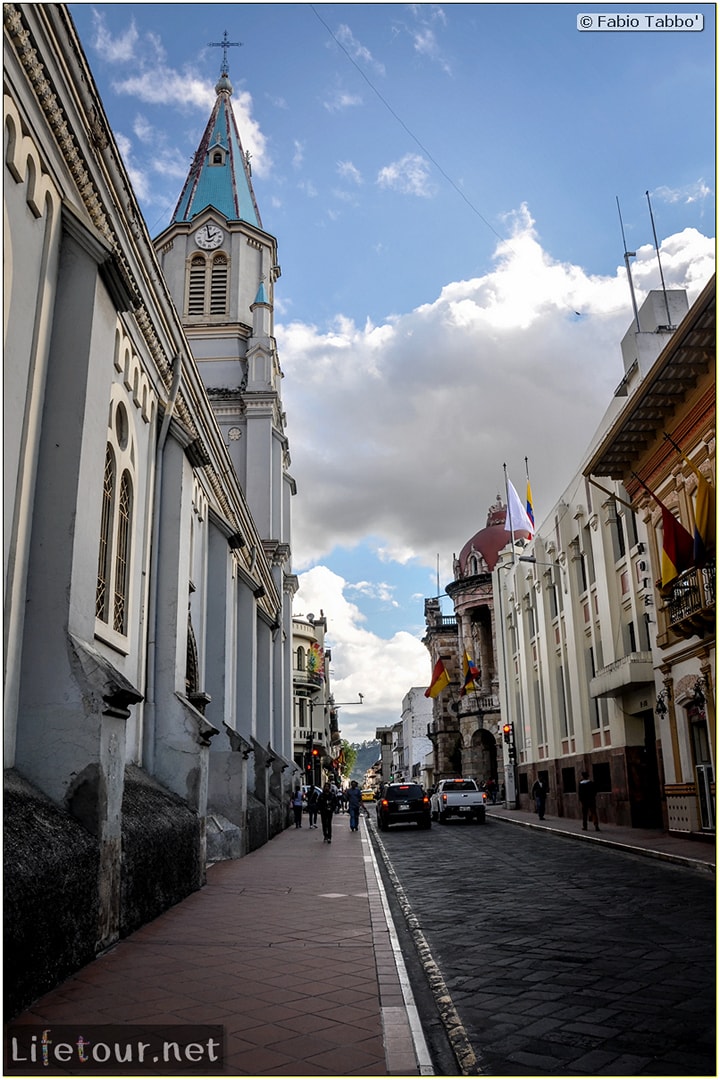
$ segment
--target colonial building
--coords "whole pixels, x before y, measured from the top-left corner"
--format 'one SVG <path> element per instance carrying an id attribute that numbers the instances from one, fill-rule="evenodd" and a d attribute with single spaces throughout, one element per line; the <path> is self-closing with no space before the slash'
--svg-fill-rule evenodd
<path id="1" fill-rule="evenodd" d="M 279 272 L 275 239 L 263 230 L 232 108 L 228 70 L 224 65 L 214 109 L 171 223 L 154 243 L 148 234 L 67 7 L 59 4 L 6 5 L 4 9 L 5 477 L 5 672 L 6 855 L 13 867 L 5 902 L 9 1010 L 15 1011 L 116 940 L 202 884 L 207 859 L 235 857 L 263 843 L 286 824 L 286 796 L 293 772 L 291 599 L 297 585 L 290 567 L 289 503 L 293 488 L 279 387 L 280 369 L 273 334 L 273 296 Z"/>
<path id="2" fill-rule="evenodd" d="M 623 409 L 599 442 L 585 469 L 585 475 L 623 483 L 649 538 L 641 572 L 646 600 L 653 673 L 645 708 L 654 714 L 661 767 L 661 805 L 664 823 L 672 832 L 714 835 L 716 818 L 715 779 L 715 491 L 716 409 L 715 386 L 716 342 L 715 280 L 714 276 L 634 389 L 630 390 Z M 694 538 L 692 555 L 668 573 L 663 566 L 663 552 L 670 548 L 669 522 L 657 499 Z M 599 672 L 596 686 L 605 694 L 619 694 L 617 673 L 610 678 Z"/>
<path id="3" fill-rule="evenodd" d="M 293 617 L 294 750 L 293 757 L 297 768 L 302 774 L 302 783 L 320 786 L 330 777 L 334 778 L 340 767 L 341 740 L 338 725 L 338 714 L 330 688 L 330 671 L 331 651 L 325 644 L 327 621 L 321 610 L 319 618 L 311 614 Z"/>
<path id="4" fill-rule="evenodd" d="M 701 566 L 692 566 L 661 588 L 662 514 L 655 495 L 691 529 L 698 471 L 714 484 L 714 286 L 713 282 L 688 314 L 685 294 L 650 292 L 622 343 L 624 375 L 583 464 L 521 555 L 508 549 L 499 560 L 494 579 L 496 621 L 503 631 L 496 638 L 503 718 L 511 725 L 517 756 L 517 777 L 521 807 L 530 807 L 529 789 L 538 775 L 549 788 L 548 814 L 579 818 L 577 787 L 580 772 L 587 769 L 596 783 L 601 822 L 693 832 L 714 829 L 713 715 L 714 627 L 714 548 Z M 682 447 L 682 456 L 663 435 L 665 431 Z"/>
<path id="5" fill-rule="evenodd" d="M 395 777 L 427 784 L 426 759 L 433 749 L 428 733 L 432 723 L 432 701 L 424 695 L 425 687 L 412 687 L 403 698 L 400 722 L 395 727 L 399 727 L 399 735 L 395 750 L 396 757 L 393 762 L 394 773 Z"/>
<path id="6" fill-rule="evenodd" d="M 439 598 L 428 599 L 425 603 L 426 632 L 423 641 L 430 653 L 432 669 L 441 659 L 451 680 L 449 687 L 434 699 L 433 726 L 429 733 L 434 752 L 433 773 L 435 782 L 444 778 L 461 775 L 483 781 L 492 778 L 501 782 L 502 757 L 500 750 L 502 743 L 499 683 L 496 655 L 496 620 L 494 602 L 493 573 L 501 552 L 512 542 L 512 534 L 505 529 L 506 508 L 499 497 L 489 509 L 486 526 L 469 539 L 453 562 L 455 579 L 445 588 L 454 605 L 454 615 L 442 615 Z M 468 678 L 469 665 L 478 673 Z"/>

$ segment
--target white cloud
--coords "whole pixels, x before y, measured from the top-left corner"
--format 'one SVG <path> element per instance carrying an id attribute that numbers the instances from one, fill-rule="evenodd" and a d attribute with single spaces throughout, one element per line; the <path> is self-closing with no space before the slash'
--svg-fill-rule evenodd
<path id="1" fill-rule="evenodd" d="M 396 190 L 404 194 L 410 194 L 422 197 L 430 197 L 434 194 L 436 189 L 430 180 L 430 166 L 426 159 L 417 154 L 409 153 L 402 158 L 382 168 L 378 173 L 377 182 L 379 186 Z"/>
<path id="2" fill-rule="evenodd" d="M 107 28 L 103 18 L 98 12 L 94 10 L 93 17 L 95 28 L 95 36 L 93 45 L 105 63 L 127 62 L 133 59 L 139 37 L 134 19 L 125 32 L 113 37 Z"/>
<path id="3" fill-rule="evenodd" d="M 676 203 L 691 204 L 697 202 L 702 202 L 713 196 L 713 190 L 702 177 L 696 181 L 683 187 L 672 189 L 666 186 L 659 187 L 653 192 L 653 196 L 666 203 Z"/>
<path id="4" fill-rule="evenodd" d="M 354 702 L 361 692 L 365 698 L 362 706 L 343 706 L 340 711 L 341 736 L 351 742 L 374 737 L 376 727 L 394 723 L 400 719 L 400 702 L 412 685 L 427 685 L 429 674 L 428 652 L 418 639 L 404 631 L 396 633 L 389 639 L 384 639 L 363 627 L 364 617 L 357 606 L 347 599 L 346 592 L 374 592 L 376 587 L 365 581 L 352 585 L 326 567 L 318 566 L 300 575 L 294 606 L 295 614 L 324 613 L 328 623 L 326 642 L 332 651 L 331 672 L 331 688 L 336 702 Z"/>
<path id="5" fill-rule="evenodd" d="M 580 267 L 555 261 L 540 245 L 527 209 L 520 208 L 512 237 L 498 244 L 493 268 L 481 277 L 447 284 L 435 301 L 376 325 L 360 326 L 340 315 L 328 330 L 293 321 L 276 327 L 285 378 L 283 389 L 295 478 L 301 493 L 293 508 L 295 566 L 302 568 L 339 545 L 351 547 L 364 537 L 375 536 L 384 558 L 403 563 L 418 556 L 426 566 L 435 566 L 436 553 L 456 552 L 485 522 L 487 510 L 503 483 L 502 462 L 507 462 L 511 477 L 521 475 L 527 454 L 532 472 L 536 514 L 540 521 L 573 473 L 622 376 L 620 341 L 633 318 L 624 265 L 608 276 L 590 275 Z M 684 286 L 694 298 L 714 270 L 714 241 L 689 228 L 662 243 L 663 270 L 668 287 Z M 651 244 L 638 249 L 632 271 L 639 301 L 647 289 L 659 286 L 657 260 Z"/>
<path id="6" fill-rule="evenodd" d="M 348 582 L 318 562 L 336 546 L 352 547 L 372 536 L 379 561 L 404 565 L 417 558 L 434 577 L 438 552 L 442 561 L 442 581 L 450 580 L 451 556 L 486 523 L 487 510 L 503 487 L 503 462 L 517 486 L 524 483 L 524 457 L 529 457 L 537 522 L 541 522 L 577 469 L 623 373 L 620 341 L 633 318 L 624 265 L 612 275 L 591 275 L 576 265 L 556 262 L 541 246 L 526 206 L 513 216 L 512 236 L 498 244 L 492 269 L 478 278 L 446 284 L 435 301 L 376 325 L 360 326 L 340 315 L 328 330 L 295 321 L 275 326 L 286 379 L 283 388 L 295 478 L 301 495 L 293 505 L 293 553 L 296 569 L 314 565 L 301 575 L 296 612 L 325 610 L 333 646 L 333 688 L 337 700 L 353 701 L 359 691 L 367 695 L 365 708 L 344 709 L 340 724 L 345 738 L 373 737 L 374 725 L 396 722 L 402 697 L 412 685 L 426 685 L 428 656 L 418 637 L 402 632 L 384 640 L 363 627 L 364 615 L 348 597 L 370 597 L 392 603 L 392 590 L 383 582 Z M 663 240 L 660 248 L 667 287 L 687 287 L 691 303 L 714 271 L 714 241 L 691 228 Z M 648 289 L 660 287 L 656 255 L 651 244 L 638 249 L 632 271 L 639 302 Z"/>
<path id="7" fill-rule="evenodd" d="M 360 185 L 363 183 L 362 175 L 355 165 L 350 161 L 337 162 L 337 173 L 344 178 L 352 180 L 355 184 Z"/>
<path id="8" fill-rule="evenodd" d="M 332 92 L 330 96 L 323 103 L 326 110 L 331 113 L 339 111 L 362 104 L 362 96 L 348 92 L 338 88 Z"/>
<path id="9" fill-rule="evenodd" d="M 370 50 L 359 42 L 354 36 L 350 28 L 345 24 L 341 24 L 335 34 L 336 40 L 340 42 L 347 51 L 354 59 L 372 67 L 376 73 L 383 75 L 385 72 L 384 64 L 374 59 Z"/>

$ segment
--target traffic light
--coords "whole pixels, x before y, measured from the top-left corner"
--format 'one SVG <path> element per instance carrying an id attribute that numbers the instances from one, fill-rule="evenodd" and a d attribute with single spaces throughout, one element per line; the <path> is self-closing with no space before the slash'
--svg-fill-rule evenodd
<path id="1" fill-rule="evenodd" d="M 317 747 L 313 747 L 312 751 L 312 755 L 313 759 L 318 757 L 320 752 L 318 748 Z"/>
<path id="2" fill-rule="evenodd" d="M 510 723 L 504 724 L 502 729 L 503 731 L 504 741 L 509 744 L 511 740 L 512 727 Z"/>

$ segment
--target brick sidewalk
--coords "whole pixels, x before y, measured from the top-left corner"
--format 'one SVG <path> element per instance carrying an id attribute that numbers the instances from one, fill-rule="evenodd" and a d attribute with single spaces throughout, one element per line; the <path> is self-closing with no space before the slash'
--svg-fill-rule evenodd
<path id="1" fill-rule="evenodd" d="M 403 964 L 387 920 L 364 820 L 358 833 L 350 833 L 348 815 L 336 815 L 332 845 L 323 844 L 321 830 L 290 828 L 245 858 L 210 867 L 206 886 L 124 940 L 32 1005 L 12 1024 L 71 1025 L 112 1024 L 223 1025 L 225 1040 L 223 1073 L 233 1075 L 409 1075 L 432 1071 L 423 1067 L 425 1050 Z"/>

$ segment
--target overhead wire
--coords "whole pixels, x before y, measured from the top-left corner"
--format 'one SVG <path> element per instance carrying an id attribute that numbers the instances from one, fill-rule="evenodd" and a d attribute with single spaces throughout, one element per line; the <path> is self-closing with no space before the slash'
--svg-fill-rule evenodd
<path id="1" fill-rule="evenodd" d="M 422 151 L 438 171 L 464 201 L 474 213 L 500 241 L 506 240 L 483 215 L 427 148 L 399 115 L 373 83 L 319 13 L 314 4 L 309 6 L 330 36 L 381 102 L 399 124 Z"/>

